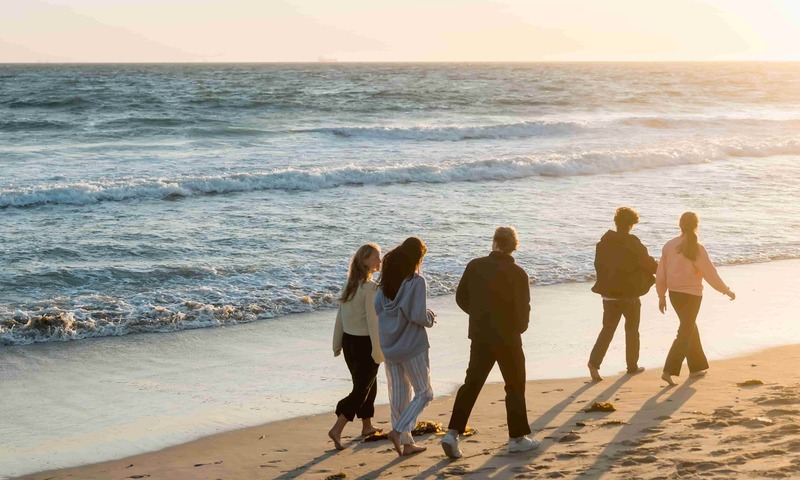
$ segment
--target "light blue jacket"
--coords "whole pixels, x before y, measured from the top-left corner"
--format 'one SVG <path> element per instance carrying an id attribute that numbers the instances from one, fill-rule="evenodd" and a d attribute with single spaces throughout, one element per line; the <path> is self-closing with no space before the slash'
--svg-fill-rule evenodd
<path id="1" fill-rule="evenodd" d="M 429 349 L 429 342 L 425 328 L 433 326 L 434 316 L 427 308 L 426 282 L 424 277 L 414 273 L 410 278 L 403 281 L 394 300 L 385 296 L 379 287 L 375 297 L 375 308 L 378 318 L 378 329 L 381 349 L 387 362 L 400 363 L 408 360 Z"/>

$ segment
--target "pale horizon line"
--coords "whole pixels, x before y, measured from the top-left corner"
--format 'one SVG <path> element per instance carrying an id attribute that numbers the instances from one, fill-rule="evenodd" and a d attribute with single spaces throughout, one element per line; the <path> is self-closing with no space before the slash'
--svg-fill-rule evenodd
<path id="1" fill-rule="evenodd" d="M 666 63 L 800 63 L 800 58 L 796 59 L 714 59 L 700 60 L 694 59 L 644 60 L 640 59 L 636 60 L 528 60 L 383 60 L 379 61 L 363 60 L 330 61 L 308 60 L 276 61 L 49 61 L 45 60 L 37 61 L 0 61 L 0 65 L 38 65 L 43 64 L 60 65 L 168 65 L 239 64 L 259 65 L 274 64 L 312 64 L 325 65 L 348 64 L 573 64 L 602 63 L 606 64 L 621 63 L 661 64 Z"/>

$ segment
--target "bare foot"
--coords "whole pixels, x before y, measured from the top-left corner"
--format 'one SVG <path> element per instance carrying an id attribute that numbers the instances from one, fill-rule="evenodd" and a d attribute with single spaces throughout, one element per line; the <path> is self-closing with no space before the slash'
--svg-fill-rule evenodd
<path id="1" fill-rule="evenodd" d="M 344 448 L 341 443 L 340 435 L 339 437 L 334 430 L 330 430 L 328 433 L 329 438 L 334 442 L 334 445 L 337 450 L 343 450 Z"/>
<path id="2" fill-rule="evenodd" d="M 362 430 L 361 436 L 362 434 L 363 438 L 376 433 L 381 433 L 383 430 L 379 428 L 372 427 L 371 429 L 367 430 Z"/>
<path id="3" fill-rule="evenodd" d="M 670 374 L 664 371 L 661 377 L 664 381 L 666 381 L 670 386 L 674 386 L 677 385 L 672 379 Z"/>
<path id="4" fill-rule="evenodd" d="M 707 370 L 700 370 L 702 371 L 691 372 L 689 376 L 694 378 L 701 377 L 705 376 L 708 372 Z"/>
<path id="5" fill-rule="evenodd" d="M 403 446 L 403 451 L 402 455 L 404 456 L 411 455 L 422 452 L 428 449 L 427 448 L 427 447 L 420 446 L 415 444 L 407 444 Z"/>
<path id="6" fill-rule="evenodd" d="M 633 370 L 627 370 L 627 374 L 632 375 L 634 375 L 642 373 L 645 371 L 645 368 L 640 366 Z"/>
<path id="7" fill-rule="evenodd" d="M 397 452 L 398 456 L 402 456 L 403 452 L 401 448 L 400 439 L 400 433 L 394 429 L 387 434 L 390 441 L 393 443 L 395 451 Z"/>
<path id="8" fill-rule="evenodd" d="M 597 367 L 593 366 L 591 363 L 587 363 L 587 367 L 589 368 L 590 374 L 591 377 L 593 381 L 602 381 L 603 379 L 600 375 Z"/>

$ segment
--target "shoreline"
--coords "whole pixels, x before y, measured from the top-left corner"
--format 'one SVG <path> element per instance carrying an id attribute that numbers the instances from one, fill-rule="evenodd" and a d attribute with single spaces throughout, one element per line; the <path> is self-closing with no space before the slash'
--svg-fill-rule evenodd
<path id="1" fill-rule="evenodd" d="M 17 413 L 0 427 L 0 437 L 7 438 L 9 447 L 0 452 L 0 475 L 16 476 L 155 452 L 218 434 L 233 434 L 242 429 L 332 412 L 337 400 L 349 389 L 349 375 L 343 362 L 328 351 L 333 322 L 325 312 L 292 316 L 275 322 L 250 323 L 230 328 L 188 330 L 169 335 L 138 335 L 25 347 L 8 348 L 0 372 L 0 381 L 9 387 L 0 407 Z M 712 362 L 779 345 L 800 343 L 796 320 L 800 302 L 795 293 L 800 286 L 796 274 L 800 259 L 720 267 L 721 274 L 738 294 L 733 304 L 707 287 L 699 322 L 707 355 Z M 572 382 L 588 378 L 585 361 L 599 329 L 602 311 L 596 295 L 590 292 L 588 283 L 532 287 L 532 324 L 523 337 L 528 379 Z M 432 307 L 439 314 L 437 326 L 431 329 L 431 375 L 436 399 L 448 398 L 462 382 L 469 353 L 466 316 L 457 309 L 451 295 L 429 299 Z M 665 317 L 657 313 L 657 299 L 653 292 L 642 298 L 642 345 L 640 365 L 659 371 L 678 325 L 673 311 Z M 624 370 L 624 335 L 620 326 L 600 372 L 607 378 Z M 386 408 L 385 372 L 379 372 L 377 408 Z M 502 381 L 496 367 L 487 382 Z"/>
<path id="2" fill-rule="evenodd" d="M 678 386 L 670 389 L 660 380 L 657 368 L 638 375 L 607 376 L 603 382 L 590 382 L 586 378 L 537 380 L 527 382 L 528 411 L 534 437 L 543 442 L 537 451 L 507 454 L 502 384 L 494 383 L 484 387 L 469 422 L 479 433 L 460 441 L 465 458 L 450 461 L 442 453 L 437 435 L 429 434 L 415 438 L 429 450 L 418 455 L 398 458 L 387 440 L 361 444 L 357 425 L 348 425 L 343 436 L 344 451 L 336 451 L 325 434 L 335 418 L 330 413 L 285 420 L 206 437 L 166 449 L 107 462 L 16 477 L 16 480 L 127 478 L 217 478 L 234 479 L 259 478 L 323 478 L 342 472 L 349 478 L 375 478 L 392 474 L 422 478 L 443 478 L 494 472 L 493 478 L 573 478 L 579 476 L 618 478 L 666 478 L 670 468 L 675 476 L 714 472 L 716 479 L 800 474 L 800 464 L 784 453 L 800 450 L 800 425 L 791 406 L 800 404 L 800 373 L 790 366 L 800 361 L 800 344 L 772 348 L 730 359 L 712 361 L 708 377 L 688 379 L 685 370 Z M 418 419 L 446 423 L 452 407 L 453 395 L 436 398 Z M 588 404 L 609 401 L 618 409 L 612 413 L 584 413 Z M 387 429 L 388 407 L 376 407 L 376 424 Z M 763 385 L 737 386 L 749 380 L 760 380 Z"/>

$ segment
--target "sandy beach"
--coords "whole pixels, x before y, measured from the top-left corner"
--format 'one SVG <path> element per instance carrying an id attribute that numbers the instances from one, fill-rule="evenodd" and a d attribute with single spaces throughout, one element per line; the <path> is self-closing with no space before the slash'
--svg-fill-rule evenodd
<path id="1" fill-rule="evenodd" d="M 586 378 L 530 381 L 527 390 L 529 417 L 535 437 L 543 442 L 535 452 L 507 454 L 502 384 L 486 385 L 469 423 L 479 433 L 460 442 L 465 457 L 452 461 L 443 456 L 439 436 L 430 433 L 416 439 L 429 450 L 414 456 L 398 458 L 386 440 L 362 444 L 357 425 L 345 429 L 345 451 L 336 451 L 325 435 L 334 417 L 330 414 L 293 419 L 214 436 L 164 450 L 105 463 L 26 476 L 25 480 L 88 479 L 130 479 L 373 478 L 444 478 L 451 477 L 494 478 L 632 478 L 654 479 L 683 478 L 794 478 L 800 475 L 800 462 L 795 454 L 800 450 L 800 376 L 795 367 L 800 361 L 800 344 L 773 348 L 741 357 L 713 362 L 706 378 L 690 379 L 682 375 L 678 387 L 667 388 L 655 368 L 640 375 L 607 376 L 602 382 L 589 382 Z M 421 420 L 447 423 L 454 398 L 438 398 L 426 409 Z M 612 402 L 615 413 L 584 412 L 594 402 Z M 388 408 L 378 407 L 375 420 L 387 428 Z M 764 382 L 750 386 L 738 385 L 753 380 Z"/>

